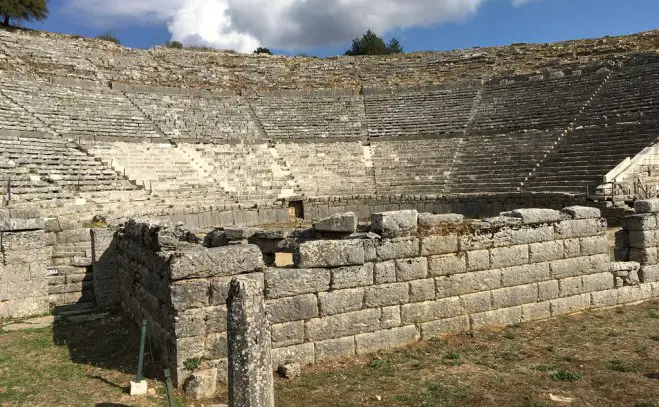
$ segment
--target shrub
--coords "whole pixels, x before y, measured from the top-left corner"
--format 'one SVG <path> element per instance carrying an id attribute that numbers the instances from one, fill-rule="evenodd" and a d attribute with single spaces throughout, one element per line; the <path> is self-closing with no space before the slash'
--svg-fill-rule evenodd
<path id="1" fill-rule="evenodd" d="M 121 45 L 121 43 L 117 36 L 113 33 L 113 32 L 109 31 L 108 32 L 96 36 L 95 38 L 98 39 L 106 41 L 112 42 L 118 45 Z"/>
<path id="2" fill-rule="evenodd" d="M 373 31 L 369 30 L 360 38 L 354 38 L 351 49 L 345 51 L 344 55 L 350 56 L 365 55 L 387 55 L 391 54 L 402 53 L 403 49 L 400 43 L 396 38 L 392 38 L 388 44 L 385 44 L 384 40 L 377 35 Z"/>
<path id="3" fill-rule="evenodd" d="M 265 54 L 272 55 L 272 53 L 268 48 L 262 47 L 258 47 L 254 52 L 254 54 Z"/>
<path id="4" fill-rule="evenodd" d="M 164 45 L 168 48 L 179 49 L 183 49 L 183 45 L 181 42 L 177 41 L 171 41 L 169 42 L 168 42 Z"/>
<path id="5" fill-rule="evenodd" d="M 555 380 L 562 381 L 574 382 L 582 379 L 583 377 L 581 374 L 568 371 L 559 371 L 552 374 L 551 378 Z"/>

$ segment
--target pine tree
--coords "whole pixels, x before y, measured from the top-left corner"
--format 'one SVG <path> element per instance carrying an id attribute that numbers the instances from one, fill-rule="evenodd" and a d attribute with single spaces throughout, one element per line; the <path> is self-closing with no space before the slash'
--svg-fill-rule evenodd
<path id="1" fill-rule="evenodd" d="M 22 21 L 41 20 L 45 19 L 48 14 L 47 0 L 0 0 L 0 16 L 3 25 L 8 26 L 11 19 Z"/>
<path id="2" fill-rule="evenodd" d="M 360 55 L 386 55 L 396 53 L 402 53 L 403 51 L 399 41 L 395 38 L 392 38 L 388 45 L 383 40 L 372 31 L 368 30 L 361 38 L 354 38 L 351 49 L 345 51 L 345 55 L 353 56 Z"/>

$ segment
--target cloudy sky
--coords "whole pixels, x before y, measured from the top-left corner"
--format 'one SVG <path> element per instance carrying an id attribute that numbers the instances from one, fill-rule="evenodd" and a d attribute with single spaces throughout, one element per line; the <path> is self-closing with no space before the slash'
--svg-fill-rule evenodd
<path id="1" fill-rule="evenodd" d="M 260 45 L 285 53 L 303 52 L 323 56 L 341 53 L 349 46 L 350 40 L 370 28 L 386 38 L 399 37 L 406 51 L 495 45 L 516 42 L 547 42 L 567 39 L 621 34 L 657 28 L 659 4 L 656 0 L 353 0 L 50 0 L 51 17 L 44 22 L 29 25 L 34 28 L 87 35 L 111 31 L 127 46 L 144 48 L 174 40 L 190 45 L 201 45 L 250 52 Z"/>

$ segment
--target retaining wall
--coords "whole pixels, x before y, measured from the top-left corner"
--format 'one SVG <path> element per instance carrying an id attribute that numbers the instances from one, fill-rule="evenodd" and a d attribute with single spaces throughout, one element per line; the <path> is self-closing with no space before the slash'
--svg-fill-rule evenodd
<path id="1" fill-rule="evenodd" d="M 468 220 L 459 215 L 419 214 L 413 210 L 375 214 L 368 230 L 357 232 L 357 215 L 342 215 L 319 223 L 339 228 L 315 228 L 297 233 L 293 242 L 294 266 L 286 268 L 266 267 L 260 249 L 247 243 L 255 231 L 228 230 L 211 233 L 202 246 L 191 232 L 161 224 L 130 221 L 115 236 L 122 306 L 138 321 L 145 317 L 149 322 L 149 331 L 162 363 L 176 371 L 176 384 L 207 382 L 226 377 L 226 301 L 230 280 L 237 274 L 262 282 L 272 337 L 273 367 L 290 362 L 310 363 L 395 346 L 440 335 L 478 331 L 483 328 L 537 320 L 590 309 L 638 301 L 659 296 L 659 283 L 653 275 L 638 271 L 639 263 L 615 263 L 610 260 L 605 221 L 597 208 L 570 207 L 560 211 L 545 209 L 521 209 L 483 220 Z M 277 237 L 280 232 L 264 230 L 260 235 Z M 626 273 L 638 278 L 619 278 Z"/>

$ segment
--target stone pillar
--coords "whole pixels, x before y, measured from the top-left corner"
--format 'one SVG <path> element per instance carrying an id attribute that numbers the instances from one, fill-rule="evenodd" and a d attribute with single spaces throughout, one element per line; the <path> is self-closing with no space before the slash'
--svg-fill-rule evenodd
<path id="1" fill-rule="evenodd" d="M 120 304 L 120 293 L 116 244 L 114 240 L 115 230 L 102 228 L 97 229 L 91 229 L 92 257 L 94 289 L 95 299 L 98 306 L 112 306 Z"/>
<path id="2" fill-rule="evenodd" d="M 274 407 L 274 395 L 271 353 L 271 337 L 265 309 L 265 302 L 263 294 L 263 287 L 260 282 L 246 279 L 234 278 L 231 282 L 227 303 L 228 355 L 229 407 Z"/>

